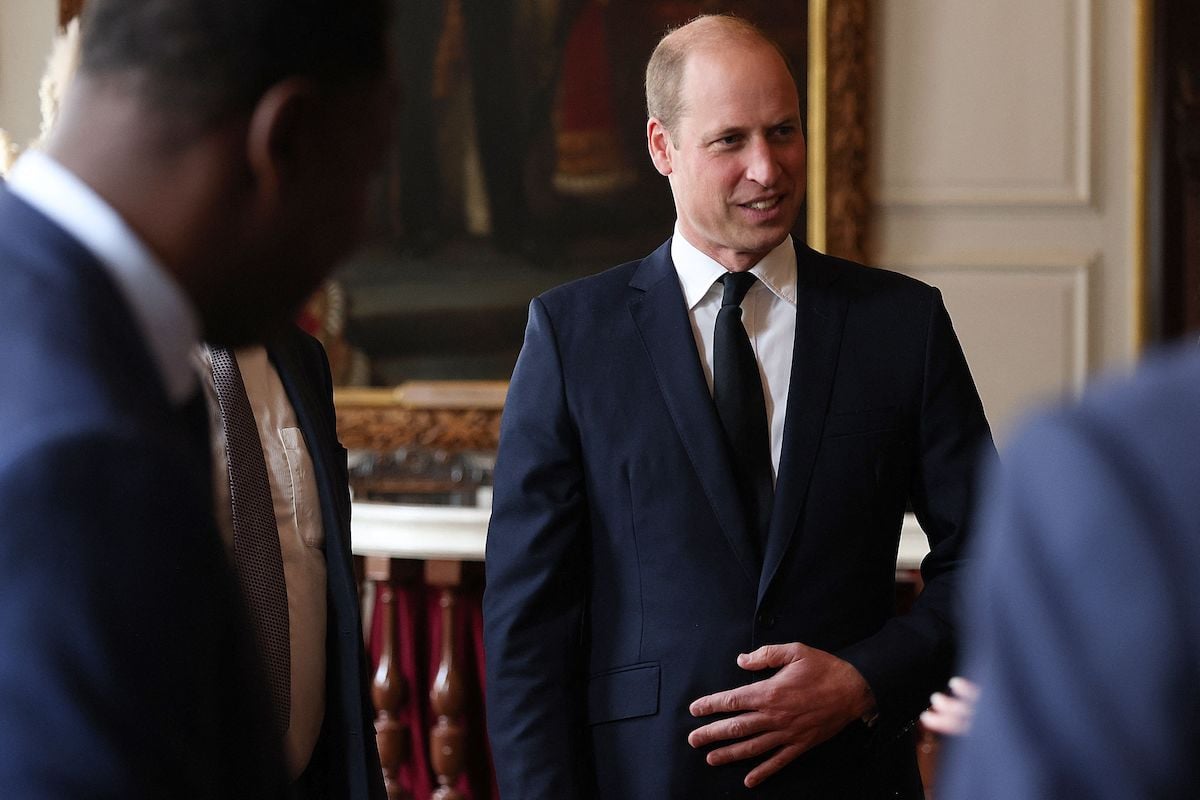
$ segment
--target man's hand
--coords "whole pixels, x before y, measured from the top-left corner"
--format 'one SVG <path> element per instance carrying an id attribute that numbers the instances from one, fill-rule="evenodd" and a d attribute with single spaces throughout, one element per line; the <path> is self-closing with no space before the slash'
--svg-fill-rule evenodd
<path id="1" fill-rule="evenodd" d="M 975 706 L 978 701 L 980 690 L 976 684 L 961 677 L 954 677 L 949 680 L 950 695 L 937 692 L 932 695 L 930 708 L 921 714 L 920 719 L 926 728 L 941 735 L 956 736 L 969 732 Z"/>
<path id="2" fill-rule="evenodd" d="M 696 748 L 727 740 L 739 740 L 710 751 L 706 760 L 711 765 L 721 765 L 774 752 L 746 775 L 744 782 L 747 787 L 755 786 L 812 747 L 834 736 L 850 722 L 861 717 L 875 706 L 868 684 L 853 666 L 829 653 L 797 643 L 765 645 L 752 653 L 738 655 L 737 663 L 742 669 L 754 671 L 779 667 L 777 674 L 760 682 L 702 697 L 691 704 L 690 711 L 695 718 L 720 713 L 743 712 L 699 727 L 688 736 L 689 745 Z"/>

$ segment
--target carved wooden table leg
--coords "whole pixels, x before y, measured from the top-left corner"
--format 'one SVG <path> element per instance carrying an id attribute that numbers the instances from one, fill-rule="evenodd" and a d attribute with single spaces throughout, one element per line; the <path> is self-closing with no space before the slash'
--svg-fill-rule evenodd
<path id="1" fill-rule="evenodd" d="M 425 578 L 428 585 L 441 588 L 439 603 L 442 613 L 442 630 L 440 663 L 430 694 L 432 709 L 438 718 L 431 732 L 430 756 L 439 787 L 433 792 L 432 800 L 463 800 L 462 796 L 454 787 L 465 766 L 465 731 L 460 719 L 464 709 L 465 695 L 460 671 L 461 667 L 455 652 L 454 643 L 456 638 L 455 611 L 457 601 L 456 590 L 462 580 L 462 563 L 454 561 L 429 561 L 425 567 Z"/>
<path id="2" fill-rule="evenodd" d="M 355 579 L 359 588 L 360 606 L 360 616 L 362 628 L 362 640 L 365 648 L 370 651 L 375 609 L 376 593 L 376 583 L 366 577 L 365 566 L 366 557 L 354 555 L 355 569 Z"/>
<path id="3" fill-rule="evenodd" d="M 370 555 L 366 559 L 366 577 L 375 584 L 380 603 L 381 625 L 381 640 L 380 655 L 372 685 L 372 699 L 377 711 L 375 727 L 388 800 L 411 800 L 411 796 L 399 783 L 399 768 L 411 755 L 410 735 L 403 714 L 410 700 L 410 691 L 400 666 L 397 621 L 398 613 L 396 591 L 391 558 Z"/>

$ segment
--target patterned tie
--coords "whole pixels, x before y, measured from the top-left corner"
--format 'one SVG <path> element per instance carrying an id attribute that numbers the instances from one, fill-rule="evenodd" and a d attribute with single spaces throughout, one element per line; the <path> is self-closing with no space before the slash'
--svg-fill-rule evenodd
<path id="1" fill-rule="evenodd" d="M 760 556 L 764 550 L 773 499 L 769 432 L 762 383 L 754 351 L 742 321 L 741 301 L 757 279 L 751 272 L 731 272 L 720 278 L 725 288 L 715 325 L 713 371 L 714 401 L 732 454 L 738 487 L 751 529 L 757 536 Z"/>
<path id="2" fill-rule="evenodd" d="M 257 427 L 235 356 L 229 349 L 212 347 L 210 351 L 213 375 L 221 418 L 224 427 L 234 535 L 235 563 L 268 674 L 268 683 L 274 702 L 276 724 L 281 734 L 287 731 L 290 717 L 290 657 L 288 602 L 279 537 L 265 461 Z"/>

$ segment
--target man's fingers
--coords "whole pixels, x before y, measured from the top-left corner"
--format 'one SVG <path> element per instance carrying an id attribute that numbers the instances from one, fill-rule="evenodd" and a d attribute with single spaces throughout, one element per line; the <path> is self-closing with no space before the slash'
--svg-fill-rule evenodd
<path id="1" fill-rule="evenodd" d="M 692 716 L 704 716 L 716 713 L 726 713 L 761 708 L 763 688 L 755 688 L 771 682 L 767 680 L 760 683 L 712 694 L 695 700 L 688 708 Z M 782 667 L 803 658 L 810 648 L 798 643 L 765 645 L 749 653 L 739 654 L 736 659 L 740 668 L 751 671 Z"/>
<path id="2" fill-rule="evenodd" d="M 970 682 L 956 678 L 951 680 L 951 688 L 955 697 L 938 692 L 931 695 L 930 709 L 922 713 L 921 720 L 927 729 L 943 735 L 961 735 L 969 730 L 974 708 L 974 703 L 978 696 L 978 688 Z"/>
<path id="3" fill-rule="evenodd" d="M 765 714 L 757 713 L 746 713 L 731 718 L 719 720 L 708 724 L 694 730 L 689 734 L 688 743 L 695 748 L 702 747 L 715 742 L 736 739 L 741 739 L 768 729 L 769 721 Z"/>
<path id="4" fill-rule="evenodd" d="M 944 695 L 936 692 L 931 698 L 931 708 L 921 714 L 920 718 L 925 727 L 933 732 L 945 735 L 959 735 L 966 732 L 969 727 L 971 715 L 971 706 L 964 701 Z"/>
<path id="5" fill-rule="evenodd" d="M 697 717 L 718 713 L 726 713 L 759 708 L 762 702 L 762 684 L 768 684 L 770 680 L 708 695 L 694 701 L 689 707 L 690 714 Z M 781 667 L 800 658 L 807 648 L 797 643 L 765 645 L 748 654 L 738 654 L 737 664 L 742 668 L 750 671 Z"/>
<path id="6" fill-rule="evenodd" d="M 742 669 L 751 670 L 758 670 L 781 667 L 800 658 L 802 654 L 803 645 L 796 643 L 776 644 L 765 645 L 747 654 L 740 654 L 737 658 L 737 663 Z"/>
<path id="7" fill-rule="evenodd" d="M 788 738 L 786 733 L 779 731 L 771 731 L 752 738 L 730 744 L 714 750 L 707 754 L 706 761 L 709 765 L 717 766 L 763 755 L 787 743 Z"/>
<path id="8" fill-rule="evenodd" d="M 949 687 L 953 694 L 972 704 L 978 700 L 980 692 L 978 685 L 967 679 L 960 677 L 952 677 L 949 681 Z"/>
<path id="9" fill-rule="evenodd" d="M 920 721 L 926 729 L 934 733 L 949 736 L 961 735 L 964 731 L 962 718 L 950 717 L 928 710 L 920 714 Z"/>
<path id="10" fill-rule="evenodd" d="M 689 707 L 690 713 L 695 717 L 700 717 L 718 713 L 726 713 L 757 709 L 756 694 L 753 685 L 707 695 L 694 701 Z"/>
<path id="11" fill-rule="evenodd" d="M 777 772 L 804 752 L 804 748 L 798 745 L 789 745 L 780 749 L 776 753 L 753 769 L 745 778 L 744 785 L 748 788 L 752 788 Z"/>
<path id="12" fill-rule="evenodd" d="M 970 704 L 957 698 L 940 693 L 934 693 L 931 697 L 931 708 L 940 715 L 960 719 L 970 716 L 972 709 Z"/>

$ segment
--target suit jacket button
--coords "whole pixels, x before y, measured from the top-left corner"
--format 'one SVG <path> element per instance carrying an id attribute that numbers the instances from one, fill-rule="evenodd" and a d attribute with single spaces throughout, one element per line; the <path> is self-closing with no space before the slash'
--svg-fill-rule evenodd
<path id="1" fill-rule="evenodd" d="M 774 628 L 776 621 L 776 616 L 764 613 L 760 613 L 757 618 L 757 621 L 760 627 L 767 630 Z"/>

